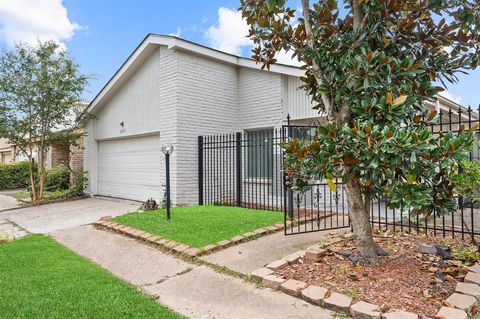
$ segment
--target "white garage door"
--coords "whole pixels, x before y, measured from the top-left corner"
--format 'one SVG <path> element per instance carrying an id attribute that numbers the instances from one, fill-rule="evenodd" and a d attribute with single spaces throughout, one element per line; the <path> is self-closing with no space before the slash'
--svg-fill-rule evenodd
<path id="1" fill-rule="evenodd" d="M 99 142 L 98 183 L 98 191 L 99 195 L 144 201 L 150 198 L 154 198 L 158 201 L 161 197 L 160 176 L 160 169 L 161 154 L 159 142 L 159 135 L 146 136 L 124 139 L 104 141 Z"/>

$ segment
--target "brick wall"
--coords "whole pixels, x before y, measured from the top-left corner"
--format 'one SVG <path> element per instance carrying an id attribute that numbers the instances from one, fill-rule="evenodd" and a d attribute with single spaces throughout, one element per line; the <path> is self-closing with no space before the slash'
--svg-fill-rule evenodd
<path id="1" fill-rule="evenodd" d="M 68 145 L 55 145 L 51 146 L 51 155 L 50 153 L 51 158 L 50 167 L 55 167 L 64 164 L 68 163 L 69 159 L 70 150 Z"/>
<path id="2" fill-rule="evenodd" d="M 72 146 L 70 148 L 70 154 L 69 165 L 72 171 L 70 177 L 70 182 L 72 185 L 75 181 L 75 175 L 80 173 L 83 172 L 84 166 L 84 158 L 83 160 L 84 152 L 84 139 L 83 135 L 77 139 L 76 144 L 78 145 Z M 83 129 L 80 131 L 83 132 Z"/>
<path id="3" fill-rule="evenodd" d="M 236 131 L 240 129 L 238 118 L 238 67 L 209 59 L 205 57 L 183 52 L 177 52 L 178 58 L 178 117 L 177 121 L 178 147 L 173 156 L 177 164 L 177 204 L 198 204 L 198 136 Z"/>

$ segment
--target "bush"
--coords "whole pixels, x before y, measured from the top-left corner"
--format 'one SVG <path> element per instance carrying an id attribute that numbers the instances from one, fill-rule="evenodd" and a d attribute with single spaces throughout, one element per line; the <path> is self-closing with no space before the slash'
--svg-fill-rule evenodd
<path id="1" fill-rule="evenodd" d="M 474 202 L 480 202 L 480 161 L 464 161 L 461 163 L 462 169 L 460 173 L 454 174 L 451 178 L 451 180 L 457 193 Z"/>
<path id="2" fill-rule="evenodd" d="M 70 186 L 68 193 L 69 193 L 69 197 L 79 197 L 84 196 L 84 191 L 87 185 L 87 179 L 86 172 L 82 172 L 75 174 L 75 180 L 74 184 Z"/>
<path id="3" fill-rule="evenodd" d="M 29 185 L 29 162 L 19 162 L 17 163 L 0 163 L 0 190 L 11 189 L 24 188 Z"/>
<path id="4" fill-rule="evenodd" d="M 70 173 L 67 167 L 61 165 L 53 168 L 46 169 L 45 174 L 45 190 L 52 191 L 61 190 L 65 190 L 69 189 L 69 181 Z"/>

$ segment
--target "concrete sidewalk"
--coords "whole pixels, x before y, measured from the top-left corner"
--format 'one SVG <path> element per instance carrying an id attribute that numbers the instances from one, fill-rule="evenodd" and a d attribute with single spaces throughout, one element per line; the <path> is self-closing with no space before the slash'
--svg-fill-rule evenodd
<path id="1" fill-rule="evenodd" d="M 298 318 L 306 319 L 310 318 L 321 319 L 333 318 L 331 312 L 280 292 L 257 288 L 252 283 L 246 283 L 239 279 L 230 277 L 216 272 L 206 266 L 200 266 L 185 274 L 172 278 L 161 283 L 143 288 L 146 292 L 159 298 L 160 303 L 188 317 L 201 319 L 212 318 L 245 319 Z"/>
<path id="2" fill-rule="evenodd" d="M 156 297 L 158 301 L 175 311 L 191 318 L 207 319 L 214 318 L 218 319 L 225 318 L 231 319 L 242 318 L 256 319 L 279 318 L 308 318 L 327 319 L 332 318 L 332 312 L 285 294 L 266 289 L 255 288 L 253 284 L 216 272 L 205 266 L 198 266 L 184 262 L 170 255 L 161 252 L 129 238 L 95 229 L 91 226 L 82 226 L 75 228 L 58 231 L 51 234 L 53 238 L 73 251 L 91 260 L 120 278 L 138 287 L 145 292 Z"/>
<path id="3" fill-rule="evenodd" d="M 275 260 L 279 259 L 320 242 L 322 238 L 332 233 L 344 233 L 350 231 L 344 229 L 334 231 L 330 230 L 289 236 L 285 236 L 283 232 L 280 232 L 238 245 L 230 247 L 207 256 L 202 257 L 205 261 L 227 267 L 228 268 L 240 272 L 244 274 L 248 274 L 258 269 Z"/>

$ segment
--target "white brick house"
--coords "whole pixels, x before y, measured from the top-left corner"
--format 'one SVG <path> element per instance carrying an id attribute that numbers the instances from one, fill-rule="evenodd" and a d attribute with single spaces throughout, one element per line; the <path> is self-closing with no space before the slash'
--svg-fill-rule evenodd
<path id="1" fill-rule="evenodd" d="M 281 65 L 273 65 L 270 71 L 260 71 L 260 66 L 249 59 L 235 56 L 170 36 L 149 34 L 125 62 L 90 104 L 89 111 L 95 116 L 86 123 L 84 166 L 88 174 L 88 194 L 143 200 L 152 197 L 158 200 L 163 198 L 163 184 L 165 180 L 164 157 L 160 150 L 161 144 L 170 143 L 176 147 L 171 159 L 172 199 L 173 204 L 195 204 L 198 200 L 197 177 L 197 139 L 199 135 L 204 135 L 263 129 L 270 129 L 284 125 L 288 113 L 294 122 L 301 123 L 319 116 L 316 111 L 311 110 L 309 98 L 298 88 L 301 84 L 298 78 L 304 73 L 296 67 Z M 453 102 L 440 97 L 437 107 Z"/>

